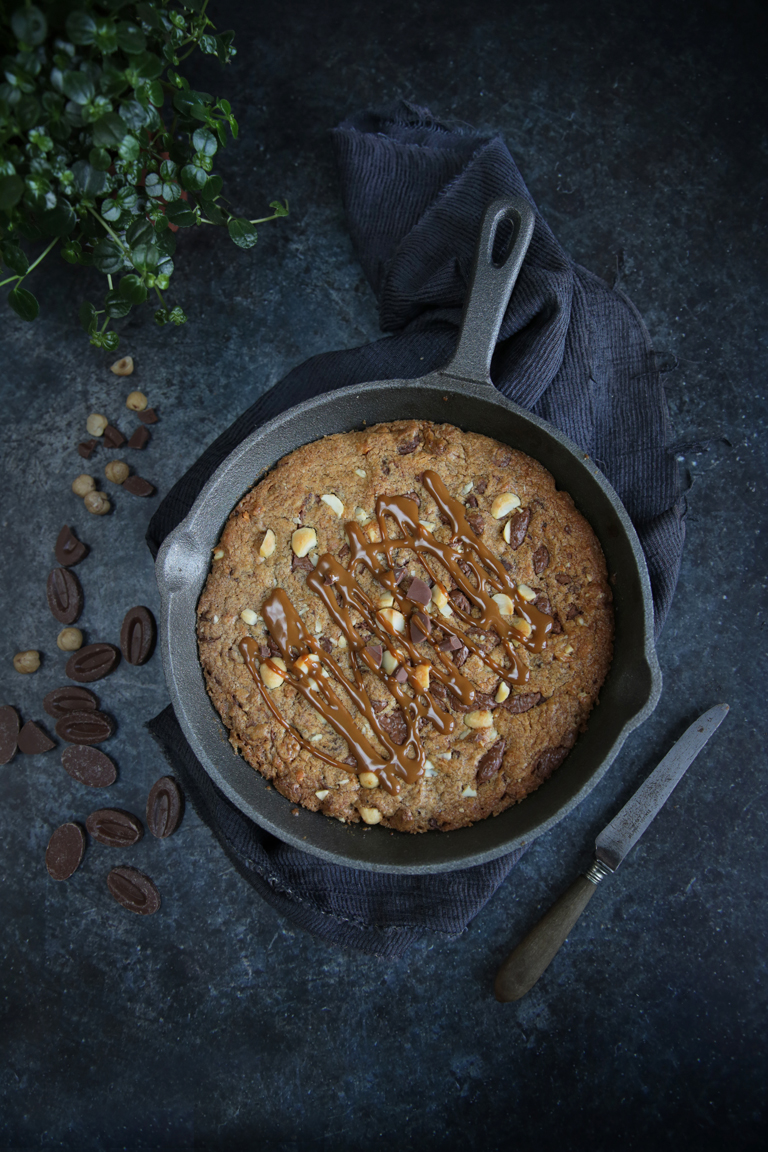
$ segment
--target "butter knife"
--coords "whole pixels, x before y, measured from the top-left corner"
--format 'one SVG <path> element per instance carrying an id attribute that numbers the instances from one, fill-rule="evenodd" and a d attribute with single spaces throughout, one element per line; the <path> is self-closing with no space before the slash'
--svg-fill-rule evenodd
<path id="1" fill-rule="evenodd" d="M 616 870 L 663 806 L 680 779 L 727 714 L 728 704 L 719 704 L 709 710 L 690 726 L 616 816 L 597 837 L 593 864 L 556 902 L 503 963 L 497 974 L 494 988 L 496 999 L 503 1002 L 520 999 L 533 986 L 549 965 L 580 916 L 601 880 Z"/>

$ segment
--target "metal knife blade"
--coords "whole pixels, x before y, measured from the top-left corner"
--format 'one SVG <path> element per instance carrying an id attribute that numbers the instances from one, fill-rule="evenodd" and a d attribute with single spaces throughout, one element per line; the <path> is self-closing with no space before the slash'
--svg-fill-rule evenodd
<path id="1" fill-rule="evenodd" d="M 596 839 L 596 858 L 611 871 L 615 871 L 661 809 L 689 766 L 729 711 L 728 704 L 720 704 L 710 709 L 691 725 L 641 786 Z"/>

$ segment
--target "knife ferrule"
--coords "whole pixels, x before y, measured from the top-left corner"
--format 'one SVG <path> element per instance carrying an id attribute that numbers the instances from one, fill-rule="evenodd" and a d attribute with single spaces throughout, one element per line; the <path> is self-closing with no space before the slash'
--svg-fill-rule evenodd
<path id="1" fill-rule="evenodd" d="M 596 857 L 585 875 L 596 887 L 602 879 L 611 874 L 613 870 Z"/>

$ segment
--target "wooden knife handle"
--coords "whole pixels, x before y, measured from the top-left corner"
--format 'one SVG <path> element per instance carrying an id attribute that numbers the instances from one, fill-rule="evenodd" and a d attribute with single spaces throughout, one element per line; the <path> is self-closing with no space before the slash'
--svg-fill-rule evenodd
<path id="1" fill-rule="evenodd" d="M 547 968 L 564 942 L 595 891 L 597 885 L 582 874 L 557 901 L 507 958 L 501 966 L 496 976 L 494 988 L 496 999 L 501 1002 L 518 1000 L 526 994 Z"/>

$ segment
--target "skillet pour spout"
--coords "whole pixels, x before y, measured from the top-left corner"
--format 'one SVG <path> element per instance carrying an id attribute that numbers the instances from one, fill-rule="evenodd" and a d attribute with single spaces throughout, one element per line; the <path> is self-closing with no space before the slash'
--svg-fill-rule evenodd
<path id="1" fill-rule="evenodd" d="M 499 394 L 490 380 L 490 365 L 501 323 L 533 233 L 535 215 L 528 201 L 519 198 L 492 202 L 484 216 L 456 351 L 446 368 L 414 380 L 375 381 L 338 390 L 283 412 L 244 439 L 207 482 L 184 521 L 164 541 L 155 564 L 161 599 L 160 630 L 164 669 L 174 710 L 191 748 L 214 783 L 249 818 L 281 840 L 328 861 L 354 868 L 405 874 L 433 873 L 469 867 L 493 860 L 531 842 L 559 822 L 584 799 L 609 768 L 630 732 L 652 713 L 661 692 L 661 676 L 653 642 L 653 608 L 649 578 L 642 549 L 631 522 L 615 491 L 587 454 L 555 428 Z M 298 821 L 290 815 L 292 805 L 231 749 L 226 732 L 206 692 L 196 641 L 196 607 L 208 574 L 211 555 L 232 508 L 262 475 L 283 457 L 313 439 L 404 418 L 446 423 L 496 439 L 535 458 L 552 474 L 558 487 L 568 492 L 597 535 L 613 580 L 615 627 L 613 663 L 585 733 L 581 734 L 562 768 L 521 803 L 492 818 L 452 832 L 415 835 L 343 824 L 327 816 L 303 810 Z"/>

